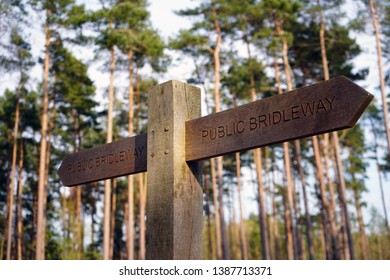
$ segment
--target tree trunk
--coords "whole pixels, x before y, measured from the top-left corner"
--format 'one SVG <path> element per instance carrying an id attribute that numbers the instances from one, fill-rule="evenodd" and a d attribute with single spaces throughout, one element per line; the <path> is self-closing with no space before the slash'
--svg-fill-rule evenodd
<path id="1" fill-rule="evenodd" d="M 338 250 L 337 232 L 336 227 L 335 218 L 335 214 L 332 208 L 332 205 L 327 198 L 324 180 L 322 172 L 323 168 L 322 165 L 319 145 L 317 136 L 312 136 L 313 144 L 314 154 L 317 170 L 317 174 L 319 182 L 320 188 L 320 192 L 321 200 L 323 207 L 326 212 L 327 221 L 324 225 L 324 229 L 326 232 L 326 225 L 328 221 L 329 223 L 332 246 L 332 251 L 331 255 L 332 259 L 336 259 L 337 261 L 340 257 Z M 328 253 L 328 257 L 330 256 Z"/>
<path id="2" fill-rule="evenodd" d="M 208 248 L 207 252 L 208 258 L 206 259 L 210 260 L 213 259 L 214 255 L 214 251 L 213 246 L 211 228 L 211 222 L 210 203 L 210 195 L 209 182 L 206 176 L 204 174 L 204 185 L 206 197 L 205 198 L 206 207 L 205 211 L 207 216 L 207 232 Z"/>
<path id="3" fill-rule="evenodd" d="M 234 195 L 233 188 L 233 184 L 229 182 L 229 203 L 228 201 L 230 218 L 229 229 L 229 245 L 230 258 L 235 260 L 240 258 L 237 256 L 239 255 L 237 247 L 240 244 L 239 229 L 236 222 L 236 211 L 234 205 L 235 198 Z"/>
<path id="4" fill-rule="evenodd" d="M 309 256 L 310 260 L 313 260 L 315 255 L 314 250 L 312 232 L 312 225 L 310 213 L 309 209 L 307 192 L 306 187 L 305 178 L 303 173 L 304 173 L 301 162 L 302 162 L 301 155 L 301 150 L 299 141 L 295 141 L 294 143 L 295 145 L 298 168 L 301 180 L 302 190 L 303 194 L 305 211 L 306 229 L 307 244 L 308 246 Z"/>
<path id="5" fill-rule="evenodd" d="M 327 246 L 327 235 L 323 226 L 323 223 L 319 223 L 320 233 L 320 237 L 321 251 L 322 255 L 321 256 L 322 260 L 326 260 L 327 258 L 328 251 Z M 321 212 L 323 212 L 322 210 Z"/>
<path id="6" fill-rule="evenodd" d="M 262 246 L 262 258 L 265 260 L 269 260 L 270 258 L 269 246 L 267 232 L 266 213 L 265 200 L 263 179 L 262 172 L 262 157 L 261 150 L 262 149 L 258 148 L 253 150 L 253 157 L 255 165 L 256 171 L 258 188 L 259 200 L 259 221 L 261 238 Z M 251 71 L 250 81 L 251 89 L 250 87 L 251 100 L 256 101 L 256 97 L 255 82 L 254 77 Z M 247 44 L 248 52 L 248 56 L 250 60 L 251 58 L 249 44 Z"/>
<path id="7" fill-rule="evenodd" d="M 259 221 L 261 237 L 262 247 L 262 255 L 263 259 L 270 259 L 270 245 L 268 239 L 267 233 L 266 212 L 265 202 L 264 187 L 262 175 L 262 165 L 263 167 L 262 161 L 261 150 L 258 148 L 253 150 L 253 157 L 255 165 L 256 170 L 258 187 L 259 199 Z M 247 51 L 249 63 L 250 73 L 250 93 L 252 102 L 257 100 L 256 93 L 254 75 L 252 66 L 250 45 L 247 39 L 245 37 L 245 42 L 247 47 Z"/>
<path id="8" fill-rule="evenodd" d="M 77 259 L 80 260 L 81 260 L 82 256 L 82 245 L 83 241 L 82 228 L 81 207 L 81 188 L 80 186 L 76 188 L 76 235 L 77 241 L 76 239 L 77 245 Z"/>
<path id="9" fill-rule="evenodd" d="M 97 182 L 92 183 L 94 184 L 93 188 L 91 190 L 91 227 L 91 241 L 92 245 L 95 245 L 95 231 L 94 227 L 96 222 L 95 223 L 96 205 L 95 193 L 94 189 L 96 186 L 97 188 L 98 184 Z M 93 250 L 95 251 L 95 246 L 93 246 Z"/>
<path id="10" fill-rule="evenodd" d="M 117 178 L 113 178 L 112 185 L 112 195 L 111 210 L 110 217 L 111 215 L 110 228 L 110 259 L 113 259 L 114 255 L 114 244 L 115 230 L 115 226 L 116 218 L 115 220 L 116 215 L 117 199 Z"/>
<path id="11" fill-rule="evenodd" d="M 40 151 L 38 179 L 38 201 L 37 221 L 36 244 L 36 259 L 41 260 L 45 259 L 45 207 L 46 203 L 45 188 L 46 184 L 45 180 L 46 158 L 47 157 L 46 152 L 47 148 L 48 118 L 49 96 L 49 74 L 50 52 L 50 41 L 51 37 L 50 32 L 50 10 L 46 10 L 45 39 L 45 55 L 44 68 L 43 93 L 41 123 L 41 132 Z"/>
<path id="12" fill-rule="evenodd" d="M 333 213 L 332 216 L 336 217 L 335 211 L 336 203 L 334 188 L 333 182 L 330 176 L 330 168 L 329 161 L 330 163 L 329 156 L 329 135 L 330 134 L 326 133 L 323 138 L 323 142 L 322 149 L 325 167 L 324 169 L 325 171 L 326 180 L 327 180 L 330 197 L 330 204 L 331 202 L 330 208 Z"/>
<path id="13" fill-rule="evenodd" d="M 353 190 L 354 194 L 355 204 L 359 229 L 361 247 L 362 255 L 362 260 L 366 260 L 370 259 L 370 255 L 368 242 L 364 226 L 363 219 L 363 215 L 361 209 L 359 196 L 358 191 L 355 187 Z"/>
<path id="14" fill-rule="evenodd" d="M 285 206 L 286 231 L 287 239 L 287 256 L 290 260 L 295 258 L 295 251 L 296 247 L 294 245 L 296 244 L 293 232 L 294 231 L 293 220 L 293 196 L 291 172 L 290 162 L 291 162 L 289 153 L 288 144 L 287 142 L 283 143 L 284 157 L 285 172 L 287 187 L 287 200 Z M 274 62 L 275 78 L 277 86 L 278 92 L 280 94 L 282 94 L 279 69 L 278 65 L 276 61 L 276 54 L 274 51 Z M 280 31 L 277 32 L 280 34 Z"/>
<path id="15" fill-rule="evenodd" d="M 299 259 L 298 252 L 298 234 L 296 226 L 294 222 L 295 213 L 294 210 L 294 197 L 295 193 L 293 183 L 291 171 L 291 161 L 289 151 L 288 142 L 283 143 L 284 151 L 285 166 L 287 186 L 287 194 L 289 211 L 291 222 L 291 229 L 293 236 L 292 235 L 293 245 L 293 255 L 289 255 L 295 259 Z M 288 50 L 287 39 L 283 36 L 285 32 L 281 29 L 280 24 L 277 23 L 277 32 L 282 38 L 282 55 L 284 67 L 284 71 L 286 76 L 287 87 L 288 91 L 293 90 L 293 84 L 291 74 L 291 68 L 288 59 Z"/>
<path id="16" fill-rule="evenodd" d="M 127 234 L 127 245 L 128 259 L 133 261 L 134 257 L 134 178 L 131 174 L 128 177 L 128 212 L 127 229 L 128 227 Z M 133 51 L 129 49 L 128 55 L 129 65 L 128 63 L 129 77 L 129 105 L 128 120 L 129 118 L 128 129 L 129 137 L 133 136 L 134 130 L 134 97 L 133 78 L 134 80 L 133 73 Z"/>
<path id="17" fill-rule="evenodd" d="M 335 217 L 335 208 L 336 204 L 335 199 L 333 184 L 329 174 L 329 148 L 328 150 L 329 142 L 329 134 L 325 134 L 324 137 L 323 150 L 325 162 L 325 170 L 329 188 L 330 192 L 331 200 L 330 211 L 332 211 L 332 216 Z M 326 31 L 324 22 L 323 17 L 323 12 L 321 8 L 320 13 L 320 38 L 321 56 L 324 75 L 324 81 L 329 80 L 330 77 L 329 72 L 327 55 L 326 51 L 325 36 L 325 31 Z M 340 145 L 337 140 L 334 145 Z M 318 0 L 318 4 L 320 7 L 320 0 Z M 340 181 L 345 179 L 343 178 L 339 178 Z M 342 220 L 345 221 L 344 217 Z"/>
<path id="18" fill-rule="evenodd" d="M 110 223 L 111 219 L 110 215 L 111 209 L 111 202 L 110 204 L 111 197 L 111 180 L 105 180 L 104 193 L 104 220 L 103 243 L 103 251 L 104 259 L 107 260 L 110 258 Z M 109 96 L 109 102 L 107 124 L 107 139 L 106 143 L 112 142 L 113 124 L 113 118 L 114 96 L 114 82 L 115 60 L 115 52 L 114 47 L 111 48 L 110 69 L 110 73 Z M 110 21 L 110 28 L 112 28 L 113 23 Z"/>
<path id="19" fill-rule="evenodd" d="M 264 187 L 263 183 L 262 168 L 262 153 L 261 149 L 255 149 L 253 154 L 257 177 L 258 186 L 259 202 L 259 221 L 261 238 L 262 250 L 262 257 L 265 261 L 270 259 L 267 229 L 267 222 L 266 224 L 267 217 L 265 203 Z"/>
<path id="20" fill-rule="evenodd" d="M 78 261 L 81 259 L 81 254 L 82 250 L 81 245 L 82 241 L 81 209 L 81 186 L 77 186 L 73 188 L 74 192 L 75 198 L 74 204 L 75 208 L 75 224 L 74 228 L 75 244 L 75 248 Z M 81 139 L 80 135 L 78 114 L 76 109 L 72 109 L 72 113 L 74 124 L 73 123 L 74 137 L 74 153 L 80 150 L 81 143 Z M 53 124 L 55 110 L 55 106 L 53 103 L 49 132 L 50 134 L 49 139 L 51 136 L 51 134 L 54 123 Z M 49 160 L 47 157 L 48 163 L 47 161 L 47 166 L 49 166 Z M 50 150 L 47 151 L 48 155 L 50 154 Z"/>
<path id="21" fill-rule="evenodd" d="M 214 60 L 214 89 L 215 109 L 216 113 L 220 111 L 220 56 L 219 58 L 222 39 L 220 27 L 218 20 L 217 13 L 215 5 L 213 5 L 212 12 L 215 30 L 217 34 L 217 39 L 213 54 Z M 217 173 L 219 209 L 220 226 L 221 234 L 222 259 L 229 259 L 228 246 L 226 228 L 224 215 L 223 198 L 223 161 L 222 157 L 217 157 Z"/>
<path id="22" fill-rule="evenodd" d="M 273 232 L 274 238 L 275 254 L 275 258 L 276 260 L 280 259 L 280 253 L 279 234 L 278 213 L 278 209 L 276 199 L 276 193 L 275 186 L 276 184 L 275 179 L 275 175 L 274 173 L 276 169 L 274 153 L 273 152 L 272 158 L 272 162 L 273 168 L 272 175 L 273 187 L 272 198 L 273 218 Z"/>
<path id="23" fill-rule="evenodd" d="M 22 261 L 23 257 L 23 218 L 22 214 L 23 206 L 22 202 L 23 190 L 23 181 L 22 181 L 24 158 L 24 153 L 23 142 L 21 138 L 20 142 L 19 155 L 19 164 L 18 168 L 19 170 L 19 174 L 17 188 L 17 207 L 16 211 L 17 225 L 17 239 L 16 237 L 17 243 L 17 259 Z"/>
<path id="24" fill-rule="evenodd" d="M 336 163 L 337 167 L 337 172 L 339 180 L 339 185 L 338 189 L 339 193 L 339 197 L 341 205 L 342 214 L 348 240 L 349 254 L 352 260 L 354 257 L 354 252 L 352 235 L 350 227 L 350 222 L 348 213 L 347 206 L 345 199 L 345 182 L 343 170 L 339 148 L 340 145 L 337 132 L 332 132 L 333 144 L 335 152 Z M 325 40 L 325 25 L 323 19 L 323 14 L 321 9 L 320 14 L 320 37 L 321 53 L 324 75 L 325 80 L 329 80 L 328 60 L 327 60 Z M 317 2 L 320 4 L 320 1 Z M 390 144 L 389 147 L 390 150 Z"/>
<path id="25" fill-rule="evenodd" d="M 335 158 L 336 162 L 337 170 L 338 179 L 339 177 L 338 188 L 339 198 L 341 207 L 341 211 L 344 219 L 346 233 L 347 235 L 349 252 L 349 256 L 352 260 L 355 259 L 354 247 L 353 242 L 352 232 L 351 232 L 349 215 L 347 207 L 347 202 L 345 196 L 345 182 L 342 163 L 340 150 L 339 147 L 339 140 L 337 132 L 332 132 L 332 138 Z"/>
<path id="26" fill-rule="evenodd" d="M 17 148 L 17 142 L 19 126 L 20 101 L 21 86 L 22 86 L 21 82 L 22 77 L 21 77 L 17 90 L 16 100 L 15 119 L 14 127 L 13 132 L 13 142 L 12 157 L 11 170 L 9 182 L 9 188 L 8 190 L 9 194 L 7 222 L 7 230 L 6 228 L 7 236 L 7 250 L 6 259 L 11 260 L 12 235 L 13 233 L 12 224 L 13 226 L 13 213 L 14 199 L 15 177 L 16 170 Z"/>
<path id="27" fill-rule="evenodd" d="M 212 182 L 213 199 L 214 209 L 215 230 L 216 250 L 216 256 L 217 260 L 223 260 L 222 253 L 221 232 L 221 228 L 219 206 L 217 191 L 217 186 L 215 172 L 215 159 L 211 157 L 210 161 L 210 165 Z"/>
<path id="28" fill-rule="evenodd" d="M 291 216 L 289 210 L 287 194 L 287 190 L 288 189 L 285 188 L 281 189 L 282 194 L 283 210 L 283 216 L 284 220 L 285 232 L 286 237 L 285 238 L 286 242 L 285 246 L 286 250 L 286 256 L 288 260 L 290 260 L 294 259 L 293 236 L 291 222 Z"/>
<path id="29" fill-rule="evenodd" d="M 239 206 L 239 229 L 240 241 L 241 259 L 246 260 L 248 259 L 247 252 L 247 247 L 246 236 L 244 220 L 243 215 L 243 206 L 241 190 L 241 166 L 240 153 L 235 153 L 236 159 L 236 165 L 237 185 L 238 198 Z"/>
<path id="30" fill-rule="evenodd" d="M 228 246 L 226 228 L 224 216 L 223 197 L 223 162 L 222 157 L 217 157 L 217 181 L 214 183 L 218 184 L 218 204 L 216 204 L 214 200 L 214 206 L 219 205 L 215 208 L 215 212 L 218 210 L 218 214 L 215 213 L 215 220 L 218 218 L 219 228 L 219 238 L 221 250 L 221 256 L 217 259 L 228 259 Z M 213 4 L 212 11 L 213 21 L 216 33 L 217 33 L 217 39 L 213 53 L 214 63 L 214 90 L 215 112 L 220 112 L 220 52 L 222 40 L 220 26 L 218 20 L 215 4 Z M 211 159 L 211 169 L 215 168 L 214 159 Z M 219 254 L 218 249 L 217 250 L 217 254 Z"/>
<path id="31" fill-rule="evenodd" d="M 390 159 L 390 130 L 388 110 L 386 93 L 385 90 L 385 81 L 383 69 L 382 58 L 382 51 L 380 39 L 379 28 L 379 24 L 376 13 L 374 5 L 374 0 L 369 0 L 370 13 L 375 33 L 376 44 L 378 61 L 378 67 L 380 83 L 381 96 L 382 100 L 382 109 L 384 116 L 385 128 L 387 140 L 387 144 L 388 152 L 387 159 Z"/>

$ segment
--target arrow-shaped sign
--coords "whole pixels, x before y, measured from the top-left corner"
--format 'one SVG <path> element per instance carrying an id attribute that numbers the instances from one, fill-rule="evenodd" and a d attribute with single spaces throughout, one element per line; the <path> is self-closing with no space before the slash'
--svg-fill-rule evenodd
<path id="1" fill-rule="evenodd" d="M 344 77 L 338 77 L 331 80 L 319 83 L 279 95 L 253 102 L 231 109 L 199 118 L 186 122 L 186 161 L 194 161 L 283 142 L 328 132 L 353 127 L 374 96 Z M 65 158 L 58 171 L 59 176 L 64 185 L 71 186 L 146 171 L 147 167 L 147 135 L 143 134 L 78 152 Z"/>
<path id="2" fill-rule="evenodd" d="M 357 121 L 371 101 L 373 97 L 370 93 L 366 91 L 343 76 L 305 87 L 280 95 L 267 98 L 224 111 L 186 122 L 186 161 L 193 161 L 274 144 L 323 133 L 352 127 Z"/>
<path id="3" fill-rule="evenodd" d="M 143 134 L 138 136 L 128 138 L 81 151 L 67 156 L 63 161 L 58 171 L 59 176 L 64 185 L 69 186 L 73 186 L 85 183 L 142 172 L 145 172 L 147 167 L 147 134 Z"/>

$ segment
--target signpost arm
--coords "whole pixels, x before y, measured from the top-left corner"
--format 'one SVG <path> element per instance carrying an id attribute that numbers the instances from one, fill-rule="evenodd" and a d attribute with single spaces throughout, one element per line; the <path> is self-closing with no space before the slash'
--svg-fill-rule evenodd
<path id="1" fill-rule="evenodd" d="M 147 218 L 146 237 L 146 259 L 203 259 L 203 232 L 202 228 L 203 208 L 201 180 L 201 171 L 198 162 L 185 163 L 185 121 L 200 117 L 201 113 L 200 89 L 176 81 L 169 81 L 150 89 L 148 100 L 148 120 L 147 183 L 147 199 L 146 214 Z"/>

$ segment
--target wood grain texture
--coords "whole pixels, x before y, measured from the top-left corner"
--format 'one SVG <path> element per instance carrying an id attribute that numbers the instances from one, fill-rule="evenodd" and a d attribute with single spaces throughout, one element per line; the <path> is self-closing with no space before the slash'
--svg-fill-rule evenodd
<path id="1" fill-rule="evenodd" d="M 200 168 L 197 163 L 186 164 L 185 159 L 185 121 L 201 116 L 200 103 L 200 89 L 176 81 L 170 81 L 154 87 L 150 89 L 148 100 L 148 120 L 147 189 L 147 196 L 146 259 L 203 259 L 203 206 Z"/>
<path id="2" fill-rule="evenodd" d="M 305 87 L 280 95 L 253 102 L 231 109 L 186 122 L 186 161 L 192 161 L 214 157 L 226 154 L 283 142 L 336 130 L 352 127 L 357 121 L 372 100 L 373 96 L 365 90 L 344 77 L 342 76 L 330 80 Z"/>
<path id="3" fill-rule="evenodd" d="M 58 171 L 59 176 L 64 185 L 69 186 L 73 186 L 85 183 L 142 172 L 146 172 L 147 162 L 146 164 L 147 154 L 147 134 L 137 136 L 128 138 L 118 141 L 88 149 L 67 156 L 63 161 Z"/>

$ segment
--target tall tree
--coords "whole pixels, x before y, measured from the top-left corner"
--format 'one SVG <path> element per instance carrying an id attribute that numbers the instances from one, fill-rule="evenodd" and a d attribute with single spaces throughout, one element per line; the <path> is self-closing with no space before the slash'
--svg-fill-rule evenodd
<path id="1" fill-rule="evenodd" d="M 12 30 L 10 41 L 11 45 L 12 57 L 9 66 L 15 67 L 19 75 L 19 80 L 16 92 L 16 103 L 12 145 L 13 145 L 12 152 L 12 158 L 9 189 L 9 201 L 7 233 L 7 259 L 11 259 L 11 244 L 12 232 L 13 210 L 13 197 L 15 185 L 15 179 L 17 151 L 17 143 L 19 127 L 20 108 L 21 92 L 25 91 L 24 87 L 28 77 L 27 72 L 33 66 L 32 56 L 30 52 L 31 46 L 25 41 L 17 30 Z M 19 170 L 19 176 L 21 176 L 21 170 Z"/>
<path id="2" fill-rule="evenodd" d="M 271 1 L 265 0 L 260 3 L 261 6 L 269 16 L 269 21 L 274 30 L 273 31 L 277 44 L 281 44 L 281 52 L 284 68 L 287 88 L 290 92 L 293 88 L 293 83 L 291 73 L 291 68 L 288 59 L 288 40 L 291 35 L 284 30 L 284 24 L 295 17 L 300 7 L 299 3 L 296 1 L 285 0 Z M 287 193 L 288 225 L 288 232 L 290 243 L 288 246 L 288 259 L 298 259 L 298 241 L 297 230 L 295 220 L 295 207 L 294 198 L 295 194 L 291 170 L 291 160 L 289 150 L 289 143 L 283 143 L 284 155 L 285 170 L 287 189 Z"/>
<path id="3" fill-rule="evenodd" d="M 238 38 L 243 42 L 247 50 L 248 62 L 248 73 L 249 81 L 247 81 L 250 86 L 249 92 L 252 101 L 257 100 L 257 93 L 256 82 L 261 82 L 256 79 L 256 65 L 253 65 L 257 62 L 252 57 L 252 53 L 251 46 L 255 43 L 255 38 L 260 36 L 263 31 L 264 18 L 265 16 L 261 8 L 256 6 L 256 1 L 249 1 L 244 4 L 240 1 L 228 1 L 225 5 L 225 12 L 228 16 L 228 22 L 230 26 L 231 33 L 228 35 L 232 36 L 231 40 L 234 41 Z M 259 220 L 262 245 L 262 255 L 263 259 L 270 259 L 270 247 L 267 235 L 265 197 L 263 178 L 262 149 L 253 149 L 253 160 L 255 165 L 257 178 L 259 205 Z"/>
<path id="4" fill-rule="evenodd" d="M 253 95 L 254 92 L 263 90 L 267 84 L 267 80 L 264 71 L 264 66 L 259 62 L 254 59 L 239 59 L 234 56 L 233 55 L 231 65 L 221 82 L 224 88 L 229 89 L 229 94 L 224 95 L 232 96 L 233 102 L 233 106 L 237 106 L 237 103 L 242 100 L 251 100 L 256 99 L 256 94 Z M 262 168 L 260 168 L 262 158 L 261 157 L 261 152 L 258 151 L 254 159 L 258 183 L 259 209 L 259 217 L 262 246 L 262 257 L 265 259 L 269 259 L 269 245 L 267 236 L 266 217 L 266 211 L 264 195 L 264 189 L 262 180 Z M 241 253 L 244 260 L 247 254 L 246 249 L 246 243 L 243 221 L 241 221 L 240 225 Z M 241 166 L 241 161 L 239 153 L 236 156 L 236 160 L 239 202 L 240 202 L 240 195 L 241 184 L 240 180 Z M 240 204 L 240 209 L 243 207 Z"/>
<path id="5" fill-rule="evenodd" d="M 93 108 L 98 104 L 92 99 L 94 98 L 95 88 L 92 81 L 87 74 L 87 66 L 74 57 L 70 51 L 65 46 L 59 38 L 52 46 L 52 65 L 50 73 L 53 78 L 52 92 L 54 92 L 56 97 L 56 119 L 55 126 L 61 126 L 66 133 L 66 136 L 61 134 L 61 138 L 72 144 L 74 152 L 80 150 L 83 146 L 85 141 L 83 136 L 90 124 L 96 123 L 96 114 Z M 73 233 L 76 237 L 75 248 L 72 248 L 76 251 L 77 258 L 81 259 L 83 235 L 82 234 L 83 230 L 82 219 L 82 189 L 78 187 L 71 190 L 74 199 L 70 202 L 74 204 L 75 225 Z M 52 113 L 51 125 L 53 130 L 54 118 Z M 56 131 L 51 131 L 52 134 L 58 132 Z"/>
<path id="6" fill-rule="evenodd" d="M 109 64 L 109 73 L 110 71 L 109 80 L 108 101 L 107 120 L 107 132 L 106 143 L 109 143 L 113 141 L 113 118 L 115 93 L 114 78 L 116 63 L 116 53 L 115 48 L 118 44 L 120 37 L 115 30 L 117 26 L 116 17 L 116 13 L 120 13 L 121 11 L 115 8 L 119 1 L 113 0 L 101 1 L 102 9 L 96 12 L 92 17 L 92 18 L 97 24 L 100 30 L 100 34 L 96 37 L 96 43 L 99 47 L 100 50 L 108 51 L 110 53 Z M 110 225 L 112 220 L 111 215 L 111 180 L 109 179 L 104 181 L 104 214 L 103 237 L 103 257 L 105 260 L 109 259 L 111 250 L 110 246 L 111 234 L 112 234 Z"/>
<path id="7" fill-rule="evenodd" d="M 383 183 L 383 166 L 384 164 L 380 162 L 379 147 L 379 142 L 382 137 L 381 136 L 385 133 L 382 125 L 379 125 L 384 122 L 382 122 L 380 109 L 374 104 L 369 107 L 368 111 L 367 118 L 371 126 L 371 130 L 374 137 L 373 138 L 374 144 L 372 148 L 374 153 L 373 157 L 375 161 L 377 169 L 379 185 L 381 196 L 383 211 L 385 223 L 385 226 L 387 230 L 387 233 L 390 237 L 390 230 L 387 211 L 386 200 L 384 192 Z"/>
<path id="8" fill-rule="evenodd" d="M 36 246 L 36 259 L 45 259 L 45 211 L 47 187 L 45 180 L 46 164 L 46 158 L 50 155 L 47 155 L 48 140 L 49 107 L 49 80 L 50 58 L 50 51 L 53 29 L 57 28 L 63 24 L 66 16 L 66 13 L 74 2 L 73 0 L 62 0 L 58 1 L 48 0 L 32 0 L 33 4 L 37 10 L 45 13 L 45 22 L 44 26 L 45 34 L 45 52 L 43 78 L 43 94 L 42 103 L 41 126 L 40 156 L 39 160 L 38 178 L 38 206 L 37 223 Z"/>
<path id="9" fill-rule="evenodd" d="M 360 125 L 356 125 L 348 131 L 347 134 L 343 140 L 348 151 L 348 159 L 346 165 L 346 176 L 348 180 L 348 186 L 352 189 L 356 211 L 359 230 L 360 240 L 361 258 L 366 260 L 370 258 L 370 251 L 368 245 L 368 241 L 364 224 L 363 219 L 362 207 L 364 206 L 362 199 L 362 195 L 366 190 L 364 183 L 366 167 L 366 164 L 362 155 L 365 151 L 365 146 L 363 132 Z"/>
<path id="10" fill-rule="evenodd" d="M 375 1 L 373 0 L 369 0 L 368 3 L 375 36 L 378 65 L 379 79 L 381 95 L 382 105 L 382 109 L 384 116 L 384 122 L 387 139 L 387 143 L 388 153 L 387 157 L 390 162 L 390 127 L 389 120 L 387 99 L 385 81 L 385 76 L 383 68 L 382 55 L 382 46 L 380 38 L 380 28 L 379 23 L 378 14 L 376 10 Z"/>
<path id="11" fill-rule="evenodd" d="M 134 134 L 134 80 L 134 73 L 138 69 L 134 69 L 138 66 L 143 67 L 147 62 L 151 65 L 153 69 L 158 71 L 162 69 L 159 60 L 163 55 L 163 42 L 156 31 L 150 29 L 149 14 L 146 1 L 142 0 L 138 1 L 119 1 L 114 10 L 118 10 L 116 18 L 118 23 L 117 32 L 122 35 L 122 39 L 118 45 L 119 49 L 127 56 L 128 64 L 129 83 L 128 92 L 128 132 L 130 136 Z M 134 177 L 130 175 L 128 178 L 128 196 L 127 244 L 128 259 L 134 259 L 134 240 L 135 236 L 134 231 Z"/>
<path id="12" fill-rule="evenodd" d="M 353 66 L 350 59 L 359 54 L 360 50 L 355 41 L 349 37 L 348 30 L 336 22 L 341 18 L 340 11 L 340 3 L 343 1 L 335 1 L 321 2 L 322 6 L 317 5 L 320 3 L 310 2 L 305 11 L 304 17 L 307 19 L 306 24 L 294 26 L 294 32 L 295 40 L 291 50 L 293 65 L 298 82 L 304 85 L 311 81 L 321 80 L 324 76 L 329 77 L 337 75 L 344 75 L 352 79 L 363 79 L 366 73 L 365 69 L 352 73 Z M 323 158 L 325 163 L 325 172 L 329 190 L 331 209 L 334 212 L 335 201 L 335 197 L 333 189 L 333 181 L 330 174 L 334 174 L 336 178 L 338 195 L 339 197 L 342 223 L 344 232 L 351 233 L 349 224 L 350 224 L 347 206 L 345 198 L 345 185 L 343 171 L 336 162 L 341 158 L 331 155 L 328 147 L 336 145 L 334 143 L 338 136 L 332 138 L 333 142 L 329 143 L 329 135 L 324 135 L 322 143 Z M 349 251 L 353 249 L 352 237 L 352 235 L 347 234 L 345 247 L 347 250 L 345 256 L 350 255 Z M 332 160 L 335 171 L 328 170 L 331 166 Z M 313 48 L 312 45 L 320 45 L 320 48 Z M 341 173 L 341 178 L 337 175 Z M 298 30 L 302 28 L 302 32 Z"/>
<path id="13" fill-rule="evenodd" d="M 350 258 L 354 260 L 354 253 L 352 235 L 351 231 L 348 211 L 346 203 L 345 194 L 345 184 L 343 167 L 341 163 L 341 155 L 338 148 L 340 145 L 337 132 L 332 132 L 333 145 L 335 146 L 335 151 L 336 163 L 338 172 L 339 186 L 339 194 L 342 210 L 343 219 L 347 234 L 349 251 Z M 320 37 L 321 55 L 324 75 L 324 79 L 327 80 L 329 79 L 329 72 L 327 54 L 325 42 L 325 25 L 323 17 L 323 12 L 320 8 Z M 334 207 L 334 203 L 333 201 L 331 207 L 333 213 Z M 327 145 L 327 141 L 328 135 L 325 135 L 326 142 L 325 146 Z M 321 8 L 321 3 L 319 0 L 318 4 Z M 334 246 L 334 250 L 337 251 L 337 247 Z M 325 155 L 328 152 L 326 148 Z M 331 185 L 331 190 L 333 189 Z"/>

